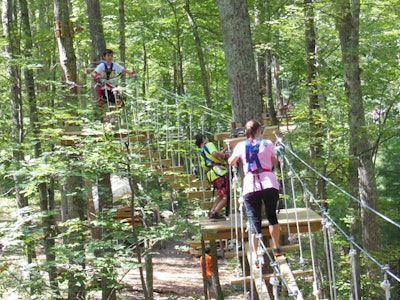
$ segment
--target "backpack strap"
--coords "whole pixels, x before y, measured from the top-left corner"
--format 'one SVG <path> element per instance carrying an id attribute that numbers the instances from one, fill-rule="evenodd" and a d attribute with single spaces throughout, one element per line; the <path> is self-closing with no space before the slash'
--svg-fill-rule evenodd
<path id="1" fill-rule="evenodd" d="M 206 145 L 203 146 L 203 151 L 201 152 L 201 156 L 202 156 L 207 166 L 207 163 L 209 163 L 213 166 L 215 166 L 217 164 L 216 161 L 215 161 L 210 158 L 214 158 L 213 157 L 210 152 Z"/>
<path id="2" fill-rule="evenodd" d="M 110 68 L 108 68 L 107 63 L 104 61 L 103 63 L 105 68 L 106 78 L 108 81 L 110 78 L 110 76 L 113 70 L 113 63 L 111 63 Z"/>
<path id="3" fill-rule="evenodd" d="M 256 145 L 252 145 L 250 141 L 246 139 L 246 161 L 248 164 L 248 172 L 253 172 L 252 168 L 254 161 L 256 164 L 258 173 L 264 172 L 258 157 L 259 149 L 262 139 L 258 139 Z"/>

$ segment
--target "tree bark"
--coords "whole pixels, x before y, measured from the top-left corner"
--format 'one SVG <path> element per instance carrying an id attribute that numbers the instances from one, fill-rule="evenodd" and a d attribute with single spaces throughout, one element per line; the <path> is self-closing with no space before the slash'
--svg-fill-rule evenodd
<path id="1" fill-rule="evenodd" d="M 225 56 L 230 95 L 232 103 L 232 110 L 234 122 L 246 123 L 247 120 L 252 119 L 261 120 L 262 114 L 262 104 L 259 97 L 258 85 L 254 53 L 252 45 L 252 40 L 247 2 L 240 0 L 233 0 L 229 1 L 223 0 L 217 0 L 224 47 Z"/>
<path id="2" fill-rule="evenodd" d="M 353 179 L 354 183 L 358 177 L 358 191 L 361 202 L 378 211 L 378 199 L 374 165 L 372 159 L 373 150 L 369 142 L 366 130 L 366 125 L 362 94 L 359 58 L 359 27 L 360 1 L 356 0 L 351 3 L 345 0 L 337 0 L 337 12 L 336 25 L 338 29 L 341 46 L 343 67 L 344 69 L 344 87 L 350 106 L 349 118 L 350 134 L 349 150 L 351 158 L 351 163 L 349 167 L 357 168 L 357 172 Z M 376 216 L 362 205 L 360 218 L 356 215 L 354 224 L 352 224 L 352 231 L 359 229 L 357 222 L 361 218 L 362 238 L 362 242 L 364 249 L 371 252 L 380 249 L 381 244 L 379 224 L 376 219 Z M 382 299 L 382 295 L 364 295 L 371 299 Z M 357 209 L 359 204 L 352 203 L 355 201 L 350 199 L 350 206 Z"/>
<path id="3" fill-rule="evenodd" d="M 120 61 L 127 69 L 126 62 L 126 38 L 125 17 L 125 0 L 119 0 L 119 7 L 118 11 L 119 17 L 119 53 Z M 121 77 L 120 82 L 122 86 L 126 86 L 126 77 L 124 73 Z"/>
<path id="4" fill-rule="evenodd" d="M 19 29 L 17 25 L 17 11 L 18 5 L 16 0 L 2 0 L 2 17 L 3 33 L 6 41 L 5 50 L 5 56 L 10 62 L 7 67 L 7 74 L 10 81 L 10 95 L 12 111 L 12 137 L 13 149 L 12 154 L 14 187 L 16 198 L 16 203 L 19 210 L 18 219 L 28 214 L 22 209 L 29 205 L 28 200 L 25 195 L 22 187 L 24 180 L 17 172 L 22 168 L 21 164 L 24 160 L 24 153 L 23 148 L 24 138 L 23 105 L 21 91 L 22 87 L 21 72 L 21 68 L 11 61 L 17 59 L 21 55 L 19 36 Z M 31 264 L 35 256 L 34 247 L 32 242 L 26 242 L 27 263 Z M 31 227 L 28 221 L 24 220 L 24 230 L 25 234 L 30 235 Z M 32 281 L 36 280 L 31 274 Z M 30 293 L 35 294 L 34 288 Z"/>
<path id="5" fill-rule="evenodd" d="M 324 135 L 324 130 L 320 118 L 321 114 L 320 109 L 321 107 L 318 96 L 317 74 L 316 53 L 316 36 L 315 29 L 313 0 L 304 0 L 305 30 L 305 43 L 306 57 L 307 75 L 306 79 L 309 117 L 310 133 L 310 161 L 312 166 L 322 171 L 324 167 L 323 163 L 318 164 L 322 157 L 323 153 L 323 147 L 321 143 Z M 313 194 L 317 196 L 318 199 L 325 199 L 326 192 L 324 190 L 325 187 L 324 180 L 318 177 L 314 181 L 312 188 Z"/>
<path id="6" fill-rule="evenodd" d="M 277 125 L 278 123 L 273 99 L 272 86 L 272 50 L 268 47 L 261 52 L 259 50 L 257 53 L 257 64 L 258 68 L 259 84 L 259 92 L 263 108 L 263 113 L 266 113 L 269 118 L 269 123 L 272 125 Z M 267 1 L 257 1 L 255 9 L 257 11 L 255 24 L 263 24 L 268 23 L 271 19 L 271 4 L 269 0 Z M 272 34 L 271 29 L 269 26 L 266 31 L 266 39 L 263 43 L 272 43 Z M 263 102 L 263 97 L 265 94 L 265 105 Z"/>
<path id="7" fill-rule="evenodd" d="M 60 65 L 61 65 L 66 83 L 72 84 L 77 82 L 77 77 L 76 58 L 75 54 L 73 50 L 73 35 L 72 24 L 69 17 L 69 12 L 68 1 L 55 0 L 54 3 L 55 32 L 58 45 L 59 57 Z"/>
<path id="8" fill-rule="evenodd" d="M 186 0 L 184 7 L 189 20 L 189 23 L 191 27 L 196 48 L 197 52 L 197 57 L 198 57 L 201 76 L 201 80 L 205 99 L 206 99 L 206 103 L 208 107 L 212 107 L 211 98 L 211 94 L 209 84 L 209 77 L 207 74 L 206 66 L 204 56 L 203 50 L 199 33 L 197 25 L 190 8 L 190 0 Z"/>
<path id="9" fill-rule="evenodd" d="M 92 45 L 93 55 L 92 60 L 94 63 L 100 60 L 102 56 L 102 54 L 106 48 L 106 42 L 104 36 L 104 32 L 102 23 L 102 19 L 100 5 L 100 0 L 86 0 L 88 17 L 89 23 L 90 36 Z"/>
<path id="10" fill-rule="evenodd" d="M 20 169 L 20 162 L 24 159 L 24 154 L 22 150 L 22 144 L 24 140 L 23 131 L 24 133 L 23 114 L 21 92 L 21 71 L 19 67 L 14 64 L 10 63 L 7 68 L 7 72 L 10 83 L 10 95 L 12 110 L 12 136 L 15 146 L 12 154 L 15 171 Z M 19 56 L 20 51 L 20 47 L 17 35 L 17 31 L 16 10 L 17 6 L 14 0 L 2 0 L 2 13 L 3 33 L 6 38 L 6 57 L 11 60 Z M 28 205 L 27 201 L 21 188 L 21 178 L 14 171 L 14 176 L 16 199 L 18 208 L 22 208 Z"/>
<path id="11" fill-rule="evenodd" d="M 177 5 L 178 5 L 175 1 L 167 0 L 168 4 L 172 11 L 174 16 L 173 20 L 175 24 L 175 38 L 176 42 L 174 45 L 175 52 L 174 65 L 174 92 L 182 96 L 185 92 L 184 82 L 183 75 L 183 64 L 182 41 L 183 43 L 182 34 L 182 30 L 180 27 L 180 21 L 178 15 Z"/>
<path id="12" fill-rule="evenodd" d="M 77 80 L 76 58 L 73 46 L 73 30 L 71 30 L 72 24 L 70 21 L 68 1 L 62 0 L 54 0 L 55 32 L 58 48 L 60 64 L 64 74 L 65 82 L 73 87 L 68 90 L 68 99 L 72 109 L 71 115 L 76 116 L 76 112 L 75 108 L 79 107 L 79 102 L 77 98 L 78 91 L 74 84 Z M 66 205 L 67 209 L 66 214 L 66 219 L 76 219 L 82 221 L 86 219 L 86 205 L 81 192 L 84 186 L 84 181 L 75 163 L 79 159 L 79 155 L 69 155 L 68 160 L 70 170 L 70 174 L 75 174 L 67 177 L 65 186 L 66 194 Z M 81 274 L 74 273 L 70 278 L 68 282 L 68 300 L 85 299 L 85 288 L 84 284 L 79 283 L 79 276 L 85 276 Z M 70 233 L 66 242 L 71 245 L 74 245 L 72 251 L 83 251 L 84 247 L 84 238 L 80 232 Z M 80 265 L 83 269 L 85 265 L 84 258 L 71 257 L 70 260 L 71 265 Z"/>
<path id="13" fill-rule="evenodd" d="M 41 213 L 42 211 L 46 215 L 42 218 L 42 222 L 44 234 L 44 246 L 46 258 L 46 262 L 50 265 L 48 271 L 50 286 L 54 295 L 60 297 L 60 293 L 57 278 L 57 271 L 54 263 L 55 261 L 54 248 L 55 243 L 54 240 L 56 224 L 53 214 L 47 214 L 50 210 L 54 209 L 54 202 L 49 201 L 46 182 L 41 182 L 38 186 Z M 35 140 L 34 146 L 34 153 L 36 158 L 39 158 L 42 153 L 40 138 L 40 126 L 37 108 L 34 74 L 32 70 L 25 67 L 24 72 L 25 83 L 29 105 L 30 127 Z M 24 56 L 27 58 L 31 57 L 31 51 L 33 47 L 28 5 L 26 0 L 19 0 L 20 4 L 22 29 L 25 39 L 25 45 Z"/>
<path id="14" fill-rule="evenodd" d="M 113 207 L 113 197 L 111 185 L 111 174 L 105 173 L 100 176 L 98 191 L 99 190 L 98 196 L 99 200 L 99 212 L 102 213 L 105 209 L 109 209 Z M 103 276 L 101 280 L 102 292 L 102 300 L 116 300 L 116 291 L 112 285 L 112 281 L 107 276 Z M 96 255 L 101 257 L 102 256 L 106 257 L 110 255 L 112 256 L 112 249 L 102 249 L 97 252 Z M 105 239 L 105 237 L 110 237 L 113 235 L 107 229 L 103 229 L 103 230 L 100 234 L 100 239 Z M 103 269 L 103 273 L 109 273 L 109 270 L 112 269 L 112 266 L 108 266 Z"/>

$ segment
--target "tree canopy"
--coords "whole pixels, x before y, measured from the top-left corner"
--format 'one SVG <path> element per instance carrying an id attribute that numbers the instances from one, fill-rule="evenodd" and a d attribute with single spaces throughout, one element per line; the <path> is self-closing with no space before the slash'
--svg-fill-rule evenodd
<path id="1" fill-rule="evenodd" d="M 138 134 L 156 136 L 151 145 L 180 163 L 183 153 L 190 153 L 185 163 L 188 171 L 195 162 L 194 134 L 204 132 L 211 134 L 231 130 L 232 122 L 242 123 L 253 118 L 291 129 L 285 136 L 286 144 L 311 161 L 314 167 L 367 204 L 398 221 L 400 165 L 396 158 L 400 150 L 399 137 L 399 57 L 400 51 L 398 22 L 400 2 L 392 0 L 372 2 L 364 1 L 306 0 L 250 1 L 134 1 L 126 0 L 94 1 L 2 0 L 1 49 L 0 154 L 2 217 L 7 221 L 0 233 L 13 246 L 23 243 L 29 264 L 35 260 L 35 246 L 43 240 L 49 265 L 47 269 L 55 297 L 60 296 L 56 262 L 61 255 L 59 239 L 70 242 L 62 262 L 84 269 L 85 262 L 74 259 L 75 252 L 90 253 L 104 285 L 116 285 L 114 274 L 101 264 L 113 251 L 109 214 L 113 208 L 110 173 L 129 178 L 133 197 L 127 202 L 151 216 L 153 204 L 171 210 L 180 201 L 164 194 L 156 178 L 151 177 L 138 149 L 132 151 L 138 140 L 119 145 L 111 127 L 99 121 L 95 86 L 90 75 L 105 48 L 113 49 L 115 61 L 137 72 L 139 79 L 121 78 L 127 114 L 119 117 Z M 304 171 L 309 184 L 333 215 L 354 235 L 355 239 L 372 251 L 379 251 L 382 245 L 392 242 L 390 262 L 399 260 L 398 231 L 369 215 L 362 205 L 352 205 L 349 199 L 338 198 L 335 191 Z M 139 229 L 129 242 L 147 243 L 173 236 L 171 228 L 162 224 L 156 227 L 145 217 L 145 230 Z M 136 260 L 129 261 L 129 251 L 119 247 L 114 257 L 121 254 L 134 268 L 144 256 L 145 263 L 151 261 L 151 253 L 136 253 Z M 100 206 L 93 221 L 88 201 L 95 186 L 99 191 Z M 94 285 L 78 276 L 71 285 L 83 284 L 68 297 L 88 292 Z M 92 244 L 80 244 L 82 237 L 91 234 L 105 243 L 98 249 Z M 87 132 L 84 141 L 64 133 L 76 127 Z M 40 279 L 36 278 L 29 294 L 40 295 Z M 55 229 L 59 221 L 64 222 L 61 236 Z M 41 233 L 30 228 L 40 222 Z M 18 208 L 18 218 L 7 217 Z M 119 226 L 118 231 L 122 236 L 128 229 Z M 6 236 L 12 227 L 16 236 Z M 103 286 L 104 293 L 114 294 Z M 344 296 L 352 292 L 347 287 Z"/>

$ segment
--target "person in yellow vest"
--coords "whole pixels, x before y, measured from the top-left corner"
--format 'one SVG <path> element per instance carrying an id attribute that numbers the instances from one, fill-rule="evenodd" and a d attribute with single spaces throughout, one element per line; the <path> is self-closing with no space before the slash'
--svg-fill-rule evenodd
<path id="1" fill-rule="evenodd" d="M 209 181 L 217 192 L 217 197 L 209 213 L 209 218 L 211 221 L 220 220 L 225 220 L 224 216 L 220 215 L 221 210 L 226 206 L 229 193 L 229 177 L 228 170 L 226 166 L 226 160 L 229 155 L 225 153 L 226 149 L 218 151 L 215 145 L 211 142 L 208 139 L 204 134 L 198 134 L 195 138 L 195 145 L 202 150 L 201 155 L 201 167 L 205 170 Z M 228 215 L 228 211 L 226 211 L 226 215 Z"/>

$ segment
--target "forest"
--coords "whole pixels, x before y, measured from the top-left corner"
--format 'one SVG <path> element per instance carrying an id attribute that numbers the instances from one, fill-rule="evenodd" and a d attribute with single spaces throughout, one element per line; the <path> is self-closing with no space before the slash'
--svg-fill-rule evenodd
<path id="1" fill-rule="evenodd" d="M 219 0 L 215 1 L 167 0 L 142 1 L 138 0 L 2 0 L 0 94 L 0 299 L 15 299 L 122 299 L 119 292 L 127 288 L 120 279 L 127 270 L 138 269 L 142 280 L 143 299 L 154 299 L 152 277 L 152 248 L 168 241 L 198 240 L 200 233 L 196 221 L 202 213 L 197 200 L 186 200 L 184 189 L 174 187 L 181 172 L 196 177 L 201 173 L 193 136 L 203 132 L 213 139 L 215 133 L 234 132 L 234 126 L 255 119 L 280 129 L 287 154 L 302 180 L 287 200 L 302 207 L 309 205 L 323 216 L 329 216 L 335 225 L 329 236 L 332 247 L 329 255 L 322 250 L 324 235 L 316 232 L 318 269 L 318 293 L 306 279 L 300 287 L 305 299 L 400 299 L 400 198 L 400 136 L 400 43 L 399 34 L 400 2 L 392 0 Z M 113 49 L 114 61 L 134 72 L 119 77 L 118 89 L 123 105 L 114 110 L 99 108 L 96 80 L 90 75 L 101 61 L 105 49 Z M 115 178 L 122 179 L 129 190 L 115 196 Z M 121 207 L 129 208 L 129 222 L 115 221 Z M 157 164 L 158 159 L 171 160 L 172 169 Z M 173 217 L 159 220 L 158 212 L 172 212 Z M 332 266 L 323 263 L 332 258 Z"/>

